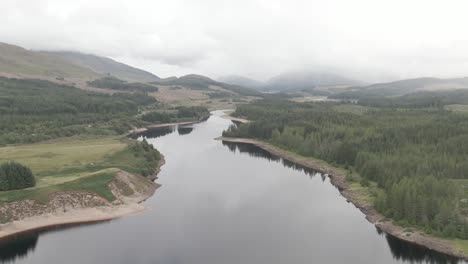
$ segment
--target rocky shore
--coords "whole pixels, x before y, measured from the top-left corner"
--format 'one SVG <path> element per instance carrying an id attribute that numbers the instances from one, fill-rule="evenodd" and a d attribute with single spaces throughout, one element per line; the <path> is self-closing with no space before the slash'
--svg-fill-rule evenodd
<path id="1" fill-rule="evenodd" d="M 92 192 L 76 191 L 58 192 L 50 195 L 47 203 L 43 203 L 33 200 L 24 200 L 0 205 L 0 239 L 9 237 L 19 233 L 47 228 L 73 224 L 98 222 L 113 219 L 143 211 L 146 207 L 141 203 L 152 196 L 160 185 L 152 181 L 156 179 L 162 165 L 164 165 L 164 157 L 162 157 L 158 167 L 153 175 L 147 178 L 123 171 L 119 171 L 109 185 L 111 191 L 115 198 L 115 201 L 109 201 Z"/>

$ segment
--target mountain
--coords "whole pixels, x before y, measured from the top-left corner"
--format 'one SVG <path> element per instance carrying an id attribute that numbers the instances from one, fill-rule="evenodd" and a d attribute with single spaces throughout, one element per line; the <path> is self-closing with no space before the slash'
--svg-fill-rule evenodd
<path id="1" fill-rule="evenodd" d="M 90 79 L 98 77 L 100 75 L 92 70 L 70 62 L 58 56 L 28 50 L 18 46 L 4 43 L 0 43 L 0 73 L 6 74 L 30 76 L 40 76 L 58 78 L 79 78 Z"/>
<path id="2" fill-rule="evenodd" d="M 93 71 L 102 74 L 109 74 L 123 80 L 141 82 L 149 82 L 156 81 L 160 79 L 159 77 L 149 72 L 124 64 L 108 58 L 94 55 L 75 52 L 59 51 L 61 52 L 41 52 L 44 54 L 54 55 L 62 58 L 67 61 L 79 66 L 91 69 Z"/>
<path id="3" fill-rule="evenodd" d="M 194 74 L 178 77 L 172 77 L 155 81 L 150 83 L 156 85 L 177 86 L 181 86 L 189 89 L 196 90 L 216 90 L 216 87 L 220 88 L 245 96 L 261 96 L 261 93 L 253 89 L 246 87 L 216 81 L 208 77 Z"/>
<path id="4" fill-rule="evenodd" d="M 229 84 L 242 86 L 256 89 L 261 87 L 265 84 L 264 83 L 253 79 L 242 76 L 234 75 L 228 75 L 230 76 L 226 76 L 218 78 L 218 81 L 223 82 Z"/>
<path id="5" fill-rule="evenodd" d="M 468 77 L 462 78 L 443 79 L 435 78 L 425 77 L 423 78 L 419 78 L 402 80 L 386 83 L 380 83 L 359 87 L 350 87 L 347 91 L 334 95 L 335 98 L 343 98 L 354 99 L 374 97 L 391 97 L 400 96 L 421 91 L 437 91 L 446 90 L 463 89 L 468 88 Z"/>
<path id="6" fill-rule="evenodd" d="M 264 85 L 263 89 L 273 91 L 282 91 L 284 92 L 289 91 L 312 90 L 316 89 L 320 87 L 328 86 L 348 86 L 359 85 L 360 82 L 350 79 L 344 77 L 339 75 L 329 73 L 307 72 L 292 72 L 279 75 L 272 78 Z"/>

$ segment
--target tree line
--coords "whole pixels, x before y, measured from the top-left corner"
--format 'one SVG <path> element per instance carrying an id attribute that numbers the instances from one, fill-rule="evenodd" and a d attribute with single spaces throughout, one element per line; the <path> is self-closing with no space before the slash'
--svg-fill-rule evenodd
<path id="1" fill-rule="evenodd" d="M 184 107 L 186 106 L 181 106 L 174 109 L 175 110 L 167 111 L 155 111 L 146 113 L 142 115 L 141 119 L 147 122 L 154 123 L 163 123 L 176 122 L 186 120 L 195 120 L 193 119 L 199 120 L 205 118 L 209 116 L 209 112 L 206 107 L 198 106 Z"/>
<path id="2" fill-rule="evenodd" d="M 144 157 L 145 161 L 144 165 L 138 167 L 139 173 L 146 177 L 154 174 L 156 167 L 158 166 L 161 159 L 161 155 L 159 151 L 153 147 L 153 145 L 148 143 L 145 138 L 143 141 L 134 143 L 129 146 L 130 151 L 132 152 L 134 156 L 139 157 Z"/>
<path id="3" fill-rule="evenodd" d="M 158 87 L 153 85 L 143 83 L 135 82 L 131 83 L 117 78 L 111 75 L 96 79 L 92 81 L 88 82 L 88 85 L 93 87 L 100 88 L 116 90 L 124 91 L 139 92 L 141 93 L 154 92 L 158 91 Z"/>

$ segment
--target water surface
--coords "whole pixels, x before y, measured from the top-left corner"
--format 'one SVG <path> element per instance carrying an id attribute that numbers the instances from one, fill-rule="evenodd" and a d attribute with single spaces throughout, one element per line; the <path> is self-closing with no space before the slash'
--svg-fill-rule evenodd
<path id="1" fill-rule="evenodd" d="M 366 220 L 364 215 L 344 198 L 328 179 L 321 174 L 286 161 L 251 145 L 230 143 L 213 140 L 232 123 L 220 117 L 221 112 L 216 112 L 207 122 L 188 126 L 162 129 L 146 133 L 148 140 L 164 154 L 167 162 L 157 180 L 162 186 L 146 204 L 148 210 L 142 213 L 103 223 L 29 234 L 0 244 L 0 259 L 6 263 L 36 263 L 40 264 L 63 263 L 71 264 L 94 263 L 231 264 L 245 263 L 260 264 L 305 263 L 456 263 L 456 259 L 402 241 L 380 232 Z"/>

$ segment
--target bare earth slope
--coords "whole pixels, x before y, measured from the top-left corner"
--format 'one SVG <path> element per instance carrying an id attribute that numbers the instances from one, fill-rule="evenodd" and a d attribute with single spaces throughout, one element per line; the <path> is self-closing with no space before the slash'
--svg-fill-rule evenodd
<path id="1" fill-rule="evenodd" d="M 81 223 L 95 222 L 113 219 L 126 215 L 143 211 L 145 208 L 141 203 L 153 195 L 156 190 L 160 185 L 155 183 L 149 179 L 142 176 L 131 174 L 124 171 L 119 171 L 114 179 L 109 186 L 116 200 L 110 202 L 95 193 L 83 191 L 58 192 L 50 195 L 47 203 L 43 204 L 34 200 L 23 200 L 4 204 L 0 206 L 0 214 L 3 217 L 8 217 L 10 221 L 0 225 L 0 238 L 27 231 L 53 226 Z M 156 172 L 159 172 L 159 167 Z"/>

